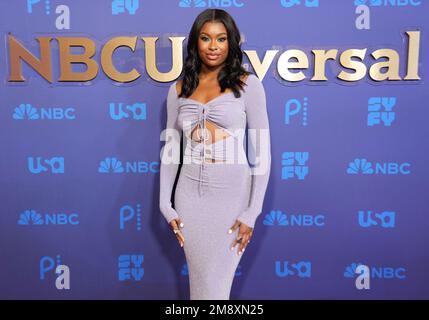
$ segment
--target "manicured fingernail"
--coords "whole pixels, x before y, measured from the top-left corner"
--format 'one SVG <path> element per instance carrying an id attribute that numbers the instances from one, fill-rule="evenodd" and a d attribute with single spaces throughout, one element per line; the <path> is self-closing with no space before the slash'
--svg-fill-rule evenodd
<path id="1" fill-rule="evenodd" d="M 231 247 L 230 250 L 232 251 L 234 247 Z"/>
<path id="2" fill-rule="evenodd" d="M 242 251 L 240 251 L 239 250 L 238 255 L 241 255 L 242 253 Z"/>
<path id="3" fill-rule="evenodd" d="M 181 227 L 183 228 L 184 225 L 181 221 L 180 226 Z"/>
<path id="4" fill-rule="evenodd" d="M 229 229 L 228 232 L 228 234 L 231 234 L 232 233 L 232 229 Z"/>

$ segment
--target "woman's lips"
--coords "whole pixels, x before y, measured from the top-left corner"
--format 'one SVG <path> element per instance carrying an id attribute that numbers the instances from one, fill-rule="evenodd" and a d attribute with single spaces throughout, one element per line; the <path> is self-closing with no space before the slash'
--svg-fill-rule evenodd
<path id="1" fill-rule="evenodd" d="M 207 54 L 207 58 L 210 60 L 214 60 L 218 59 L 219 55 L 217 54 Z"/>

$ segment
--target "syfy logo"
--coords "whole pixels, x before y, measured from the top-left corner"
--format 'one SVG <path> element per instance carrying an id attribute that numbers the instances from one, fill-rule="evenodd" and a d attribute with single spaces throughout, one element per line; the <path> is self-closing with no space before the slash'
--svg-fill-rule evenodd
<path id="1" fill-rule="evenodd" d="M 267 226 L 286 226 L 295 227 L 293 226 L 302 227 L 325 227 L 325 217 L 323 214 L 315 215 L 316 216 L 306 214 L 292 215 L 288 215 L 279 210 L 273 210 L 268 214 L 266 215 L 262 223 Z"/>
<path id="2" fill-rule="evenodd" d="M 49 172 L 53 174 L 63 174 L 64 172 L 64 157 L 53 157 L 50 159 L 44 159 L 42 164 L 42 157 L 31 157 L 31 156 L 27 158 L 28 168 L 28 169 L 31 173 L 38 174 L 39 174 L 43 172 Z"/>
<path id="3" fill-rule="evenodd" d="M 55 21 L 55 27 L 59 30 L 70 30 L 70 9 L 67 5 L 61 4 L 55 7 L 55 13 L 58 15 Z M 27 0 L 27 13 L 31 15 L 33 14 L 33 9 L 38 11 L 43 10 L 46 15 L 51 15 L 52 5 L 50 0 Z"/>
<path id="4" fill-rule="evenodd" d="M 406 278 L 406 273 L 405 275 L 406 269 L 403 267 L 396 267 L 398 268 L 378 266 L 380 267 L 368 267 L 369 269 L 368 271 L 370 278 L 375 279 L 373 278 L 384 279 L 398 279 L 402 280 Z M 343 275 L 347 278 L 354 278 L 358 274 L 362 272 L 362 271 L 355 272 L 360 265 L 368 266 L 361 263 L 353 263 L 347 266 Z"/>
<path id="5" fill-rule="evenodd" d="M 385 6 L 385 7 L 390 6 L 402 7 L 411 6 L 420 6 L 422 1 L 420 0 L 355 0 L 354 3 L 355 6 L 365 5 L 370 6 L 375 6 L 373 7 L 380 6 L 378 7 Z"/>
<path id="6" fill-rule="evenodd" d="M 303 101 L 301 101 L 297 99 L 290 99 L 286 102 L 284 110 L 285 115 L 284 116 L 284 123 L 286 124 L 290 124 L 292 116 L 293 117 L 295 117 L 302 114 L 302 124 L 303 126 L 307 126 L 308 122 L 307 121 L 308 102 L 308 98 L 304 96 Z"/>
<path id="7" fill-rule="evenodd" d="M 65 213 L 53 213 L 49 214 L 49 213 L 42 214 L 38 213 L 34 210 L 30 209 L 31 210 L 26 210 L 19 215 L 18 225 L 79 225 L 79 215 L 76 213 L 67 214 Z"/>
<path id="8" fill-rule="evenodd" d="M 134 281 L 141 281 L 144 275 L 144 269 L 142 266 L 144 259 L 144 255 L 133 255 L 126 254 L 118 256 L 118 281 L 128 281 L 126 280 Z"/>
<path id="9" fill-rule="evenodd" d="M 281 0 L 281 6 L 287 8 L 288 8 L 299 5 L 303 5 L 306 7 L 319 7 L 319 0 Z"/>
<path id="10" fill-rule="evenodd" d="M 301 278 L 311 278 L 311 262 L 307 261 L 300 261 L 296 263 L 291 264 L 291 267 L 288 266 L 289 262 L 287 261 L 283 261 L 283 267 L 282 269 L 281 261 L 276 261 L 275 264 L 275 272 L 278 277 L 288 277 L 293 276 Z"/>
<path id="11" fill-rule="evenodd" d="M 380 226 L 383 228 L 395 228 L 395 212 L 391 211 L 384 211 L 380 213 L 375 213 L 374 215 L 372 211 L 367 211 L 361 210 L 359 211 L 359 215 L 358 222 L 359 220 L 359 225 L 364 228 L 368 228 L 374 226 Z"/>
<path id="12" fill-rule="evenodd" d="M 186 263 L 185 262 L 182 266 L 181 271 L 181 275 L 184 276 L 189 276 L 189 272 L 188 267 Z M 241 272 L 242 266 L 239 264 L 236 269 L 235 274 L 234 272 L 234 277 L 237 277 L 242 275 L 242 270 Z"/>
<path id="13" fill-rule="evenodd" d="M 305 176 L 308 175 L 309 168 L 305 164 L 308 160 L 309 156 L 309 152 L 282 152 L 282 166 L 281 179 L 291 179 L 296 177 L 300 180 L 304 180 Z"/>
<path id="14" fill-rule="evenodd" d="M 106 157 L 104 160 L 100 161 L 98 172 L 101 173 L 146 173 L 150 172 L 151 173 L 155 173 L 159 172 L 159 162 L 154 161 L 150 162 L 142 161 L 126 161 L 124 167 L 122 162 L 115 157 Z"/>
<path id="15" fill-rule="evenodd" d="M 363 158 L 361 159 L 357 158 L 352 162 L 350 162 L 346 172 L 349 174 L 358 174 L 360 173 L 368 175 L 382 175 L 380 174 L 387 175 L 400 175 L 398 174 L 406 175 L 410 174 L 410 163 L 403 163 L 401 164 L 393 162 L 381 163 L 375 163 L 375 168 L 372 167 L 372 163 L 367 161 L 367 159 Z"/>
<path id="16" fill-rule="evenodd" d="M 120 13 L 124 13 L 127 11 L 129 15 L 134 15 L 138 9 L 139 7 L 139 0 L 112 0 L 112 15 L 117 15 Z"/>
<path id="17" fill-rule="evenodd" d="M 117 105 L 114 103 L 110 103 L 110 117 L 114 120 L 128 119 L 139 120 L 145 120 L 147 119 L 147 115 L 146 104 L 144 103 L 135 103 L 131 105 L 125 105 L 125 111 L 122 103 L 118 103 Z"/>
<path id="18" fill-rule="evenodd" d="M 244 6 L 244 3 L 240 1 L 236 0 L 180 0 L 179 3 L 179 7 L 184 8 L 196 7 L 197 8 L 215 7 L 222 8 L 227 8 L 231 7 L 240 8 Z"/>
<path id="19" fill-rule="evenodd" d="M 133 206 L 129 205 L 125 205 L 120 208 L 119 215 L 119 226 L 120 230 L 124 230 L 125 228 L 125 224 L 131 224 L 131 223 L 136 226 L 137 231 L 141 231 L 142 225 L 142 220 L 141 205 L 137 204 L 135 208 Z"/>
<path id="20" fill-rule="evenodd" d="M 396 103 L 396 97 L 371 97 L 368 101 L 368 113 L 367 126 L 373 126 L 381 123 L 385 126 L 391 126 L 391 124 L 395 119 L 395 114 L 392 110 Z"/>
<path id="21" fill-rule="evenodd" d="M 26 119 L 31 120 L 76 120 L 75 112 L 75 108 L 70 107 L 66 108 L 55 107 L 45 108 L 42 107 L 38 109 L 30 104 L 21 104 L 14 109 L 13 118 L 15 120 L 22 120 Z"/>
<path id="22" fill-rule="evenodd" d="M 58 290 L 70 290 L 70 268 L 66 265 L 61 264 L 61 255 L 56 255 L 55 259 L 49 256 L 42 256 L 39 263 L 39 276 L 40 280 L 44 281 L 47 273 L 55 269 L 54 273 L 57 275 L 55 282 L 55 285 Z"/>

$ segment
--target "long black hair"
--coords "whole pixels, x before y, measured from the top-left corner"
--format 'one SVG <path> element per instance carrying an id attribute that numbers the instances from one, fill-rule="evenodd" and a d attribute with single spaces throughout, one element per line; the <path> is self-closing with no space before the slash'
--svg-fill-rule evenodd
<path id="1" fill-rule="evenodd" d="M 187 46 L 187 57 L 185 61 L 183 70 L 184 72 L 181 91 L 178 97 L 189 97 L 199 85 L 199 75 L 202 63 L 198 53 L 198 41 L 200 30 L 206 22 L 222 22 L 227 31 L 228 44 L 229 52 L 224 66 L 220 71 L 218 75 L 218 81 L 221 88 L 221 92 L 224 92 L 226 88 L 230 88 L 233 92 L 236 98 L 241 96 L 240 91 L 246 83 L 239 78 L 243 75 L 250 75 L 242 66 L 243 54 L 240 45 L 240 33 L 233 19 L 225 10 L 219 9 L 206 9 L 198 15 L 193 24 L 189 34 Z"/>

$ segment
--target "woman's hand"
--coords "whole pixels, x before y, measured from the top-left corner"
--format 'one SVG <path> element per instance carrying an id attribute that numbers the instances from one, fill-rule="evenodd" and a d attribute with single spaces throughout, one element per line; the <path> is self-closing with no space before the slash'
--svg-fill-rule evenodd
<path id="1" fill-rule="evenodd" d="M 233 242 L 232 247 L 231 245 L 231 250 L 233 250 L 236 244 L 239 243 L 238 254 L 239 255 L 241 255 L 244 251 L 249 243 L 253 233 L 253 228 L 250 227 L 245 224 L 240 222 L 241 221 L 236 220 L 236 221 L 232 227 L 228 231 L 228 233 L 232 233 L 234 231 L 239 227 L 239 232 L 237 237 Z"/>
<path id="2" fill-rule="evenodd" d="M 170 222 L 170 225 L 174 233 L 175 233 L 181 247 L 183 247 L 185 239 L 182 233 L 178 227 L 183 228 L 184 226 L 179 217 Z"/>

